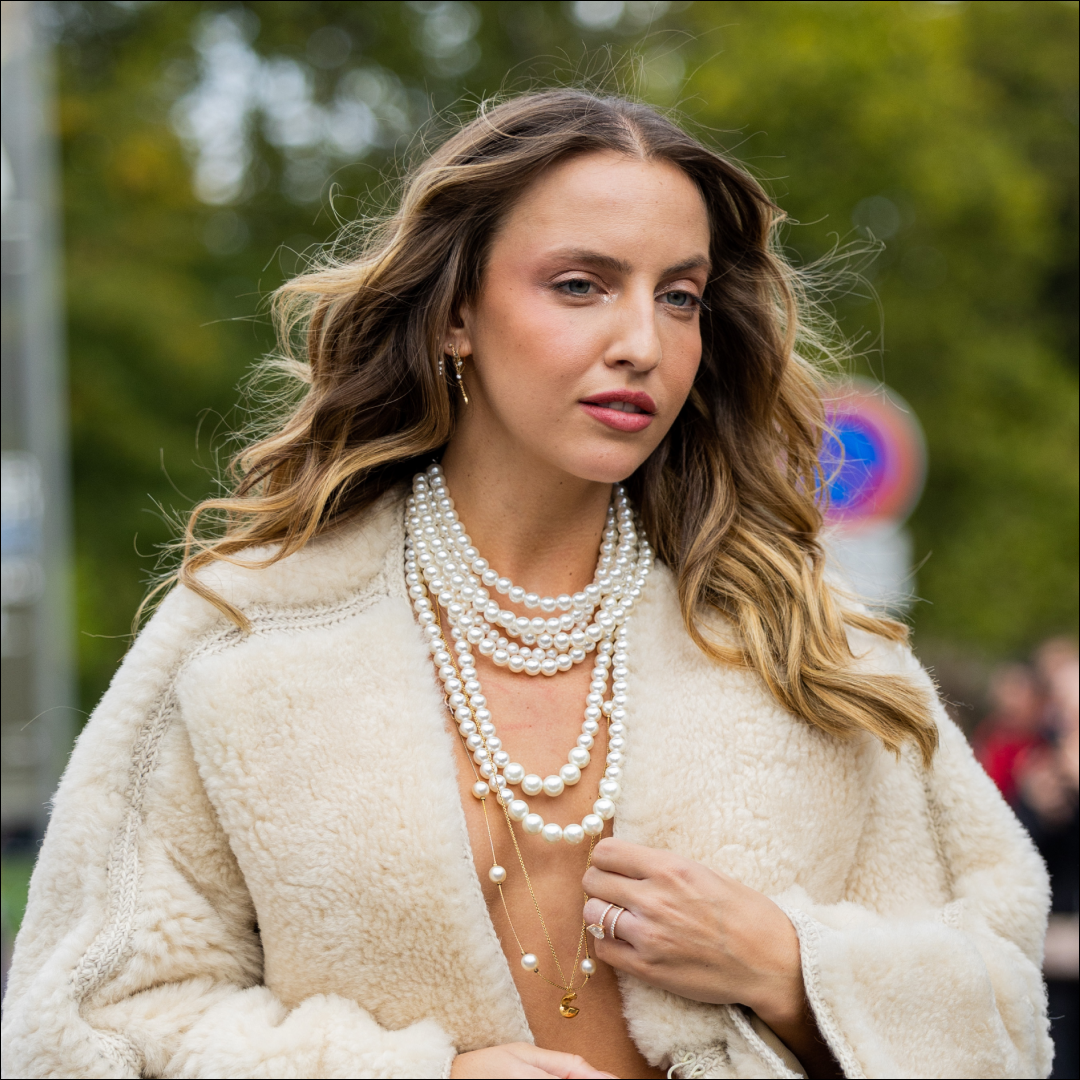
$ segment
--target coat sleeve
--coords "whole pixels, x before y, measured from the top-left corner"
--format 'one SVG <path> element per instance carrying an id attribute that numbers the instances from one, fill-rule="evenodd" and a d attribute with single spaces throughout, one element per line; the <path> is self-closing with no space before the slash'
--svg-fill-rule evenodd
<path id="1" fill-rule="evenodd" d="M 17 936 L 4 1004 L 3 1043 L 5 1077 L 438 1077 L 447 1075 L 456 1050 L 437 1023 L 427 1020 L 395 1032 L 382 1028 L 354 1000 L 322 995 L 286 1005 L 262 983 L 262 957 L 255 910 L 236 860 L 200 781 L 173 689 L 184 662 L 210 636 L 225 634 L 193 596 L 180 591 L 170 596 L 136 643 L 79 740 L 57 794 L 49 827 L 32 880 L 26 916 Z"/>
<path id="2" fill-rule="evenodd" d="M 1029 838 L 973 756 L 964 737 L 942 708 L 929 678 L 906 649 L 892 669 L 898 669 L 933 692 L 941 743 L 930 768 L 925 771 L 912 753 L 888 771 L 907 774 L 907 787 L 886 785 L 876 794 L 856 869 L 839 904 L 814 904 L 796 889 L 778 899 L 799 932 L 806 992 L 820 1029 L 847 1077 L 1047 1077 L 1052 1057 L 1041 968 L 1049 895 L 1046 871 Z M 932 833 L 948 901 L 933 911 L 890 895 L 881 868 L 896 861 L 906 829 Z"/>

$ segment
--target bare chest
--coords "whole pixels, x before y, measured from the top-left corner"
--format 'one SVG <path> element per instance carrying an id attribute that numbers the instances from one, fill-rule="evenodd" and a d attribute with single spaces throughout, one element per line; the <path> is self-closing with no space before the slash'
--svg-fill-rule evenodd
<path id="1" fill-rule="evenodd" d="M 628 1035 L 615 973 L 603 963 L 586 984 L 579 968 L 586 953 L 587 941 L 582 929 L 583 875 L 588 864 L 590 844 L 549 843 L 513 824 L 494 798 L 480 801 L 474 797 L 475 765 L 459 739 L 457 772 L 474 861 L 488 908 L 522 1000 L 537 1045 L 581 1055 L 593 1065 L 619 1076 L 651 1077 L 663 1075 L 647 1066 Z M 554 678 L 522 678 L 483 662 L 479 673 L 504 749 L 530 773 L 547 776 L 558 772 L 580 733 L 590 676 L 587 664 Z M 543 793 L 529 798 L 530 808 L 560 825 L 581 821 L 595 802 L 607 752 L 607 735 L 602 724 L 581 779 L 554 799 Z M 575 987 L 575 1017 L 564 1016 L 559 1007 L 567 987 Z M 539 973 L 523 969 L 522 952 L 535 954 L 540 960 Z M 507 875 L 501 889 L 488 876 L 493 864 L 504 868 Z M 611 835 L 610 821 L 603 835 Z"/>

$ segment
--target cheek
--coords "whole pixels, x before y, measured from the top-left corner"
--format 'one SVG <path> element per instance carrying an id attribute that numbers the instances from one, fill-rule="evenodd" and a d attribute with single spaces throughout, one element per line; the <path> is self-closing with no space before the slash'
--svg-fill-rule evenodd
<path id="1" fill-rule="evenodd" d="M 566 392 L 595 361 L 599 345 L 591 339 L 588 324 L 575 312 L 563 310 L 527 294 L 509 302 L 490 305 L 484 313 L 485 334 L 476 343 L 483 381 L 495 404 L 532 414 L 563 403 Z"/>
<path id="2" fill-rule="evenodd" d="M 658 369 L 657 374 L 671 400 L 684 400 L 688 396 L 699 368 L 702 354 L 702 345 L 699 326 L 693 323 L 675 326 L 666 334 L 662 336 L 663 360 Z"/>

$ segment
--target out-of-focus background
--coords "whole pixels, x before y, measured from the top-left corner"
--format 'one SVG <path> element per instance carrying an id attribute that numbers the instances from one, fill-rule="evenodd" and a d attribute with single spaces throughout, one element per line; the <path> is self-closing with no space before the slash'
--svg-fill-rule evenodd
<path id="1" fill-rule="evenodd" d="M 754 170 L 791 217 L 783 239 L 797 264 L 862 247 L 829 301 L 843 331 L 858 344 L 862 417 L 841 440 L 850 458 L 867 455 L 864 480 L 891 455 L 901 461 L 888 514 L 861 513 L 858 498 L 837 488 L 836 556 L 863 591 L 879 589 L 913 623 L 917 652 L 936 673 L 957 718 L 1052 863 L 1059 931 L 1048 966 L 1060 1010 L 1076 1015 L 1077 294 L 1077 4 L 1073 2 L 551 2 L 544 0 L 385 2 L 7 2 L 3 2 L 3 920 L 5 953 L 18 920 L 49 797 L 72 740 L 129 646 L 132 618 L 181 513 L 212 490 L 232 432 L 246 424 L 238 384 L 272 342 L 265 298 L 342 225 L 386 203 L 398 164 L 433 117 L 465 114 L 485 95 L 565 82 L 634 93 L 681 116 Z M 1075 1030 L 1060 1034 L 1059 1075 L 1077 1075 Z"/>

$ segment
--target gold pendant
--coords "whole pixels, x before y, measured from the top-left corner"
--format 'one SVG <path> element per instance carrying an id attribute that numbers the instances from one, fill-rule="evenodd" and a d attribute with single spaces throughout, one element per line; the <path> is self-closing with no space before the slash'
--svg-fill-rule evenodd
<path id="1" fill-rule="evenodd" d="M 572 1004 L 578 995 L 573 991 L 569 991 L 560 999 L 559 1010 L 560 1014 L 565 1018 L 574 1018 L 579 1014 L 580 1009 Z"/>

